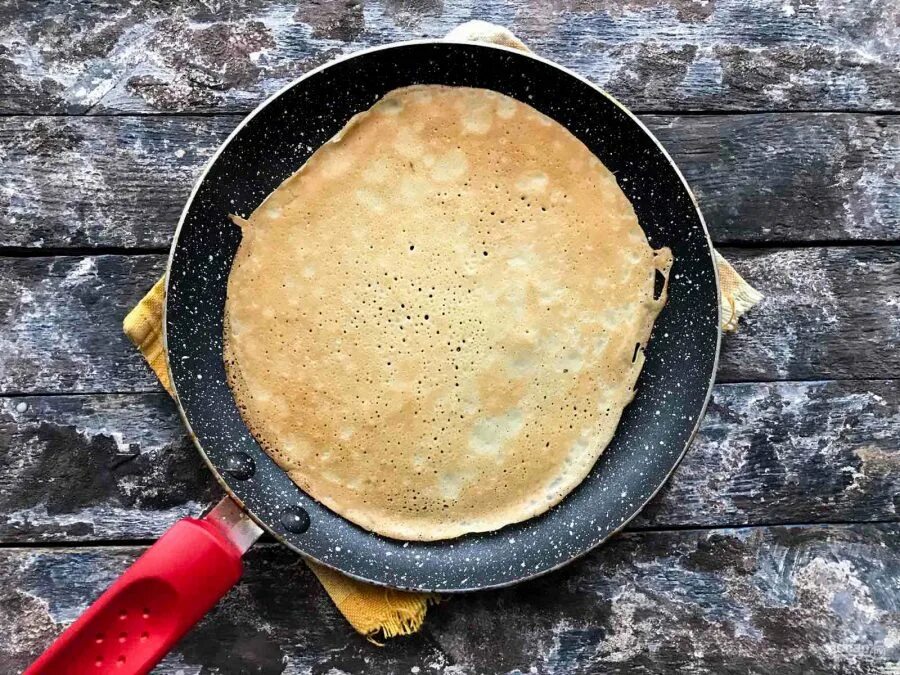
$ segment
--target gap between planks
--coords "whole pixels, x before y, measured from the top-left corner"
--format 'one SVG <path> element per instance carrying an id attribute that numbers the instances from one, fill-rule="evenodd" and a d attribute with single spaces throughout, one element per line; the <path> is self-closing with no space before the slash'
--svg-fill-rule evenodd
<path id="1" fill-rule="evenodd" d="M 849 114 L 865 116 L 893 116 L 900 115 L 900 108 L 876 109 L 824 108 L 797 108 L 793 109 L 765 108 L 746 109 L 686 110 L 658 108 L 640 108 L 634 107 L 627 110 L 634 115 L 689 116 L 729 116 L 775 114 Z M 211 111 L 207 110 L 187 111 L 140 111 L 68 113 L 60 112 L 42 112 L 34 113 L 12 112 L 0 112 L 0 118 L 17 118 L 33 119 L 42 117 L 65 118 L 100 118 L 113 117 L 117 118 L 184 117 L 233 117 L 239 119 L 245 117 L 270 99 L 265 98 L 255 107 L 240 111 L 231 110 Z M 610 95 L 615 93 L 603 91 Z"/>
<path id="2" fill-rule="evenodd" d="M 99 390 L 53 391 L 14 391 L 0 392 L 0 399 L 68 397 L 117 396 L 136 396 L 165 393 L 161 386 L 157 388 L 127 390 L 113 390 L 109 391 Z M 900 382 L 900 379 L 888 377 L 838 377 L 834 378 L 821 378 L 757 379 L 716 381 L 714 386 L 722 386 L 762 384 L 826 384 L 836 382 L 846 383 L 861 382 Z M 727 334 L 722 338 L 728 340 Z"/>
<path id="3" fill-rule="evenodd" d="M 41 258 L 90 256 L 111 255 L 144 256 L 149 255 L 162 255 L 170 253 L 170 247 L 133 247 L 99 246 L 93 247 L 87 246 L 69 247 L 49 247 L 45 248 L 29 246 L 0 246 L 0 258 Z"/>
<path id="4" fill-rule="evenodd" d="M 45 248 L 25 246 L 0 246 L 0 258 L 18 259 L 23 258 L 59 258 L 110 255 L 133 256 L 166 255 L 170 254 L 170 247 L 113 247 L 107 246 L 51 247 Z M 831 239 L 818 241 L 762 242 L 724 242 L 713 247 L 748 250 L 797 249 L 826 248 L 893 247 L 900 246 L 900 238 L 883 240 L 877 239 Z"/>
<path id="5" fill-rule="evenodd" d="M 834 527 L 850 529 L 859 526 L 868 526 L 891 525 L 900 523 L 900 515 L 898 518 L 861 521 L 786 522 L 763 522 L 737 526 L 719 525 L 693 525 L 650 527 L 645 528 L 626 525 L 592 550 L 598 549 L 613 539 L 625 535 L 648 535 L 675 532 L 739 532 L 773 528 L 821 528 Z M 81 540 L 61 541 L 39 543 L 33 542 L 0 542 L 0 550 L 26 550 L 30 551 L 51 550 L 55 551 L 84 549 L 97 550 L 131 547 L 148 547 L 158 540 L 153 538 L 137 538 L 132 539 Z M 285 546 L 266 532 L 253 548 L 261 546 Z"/>

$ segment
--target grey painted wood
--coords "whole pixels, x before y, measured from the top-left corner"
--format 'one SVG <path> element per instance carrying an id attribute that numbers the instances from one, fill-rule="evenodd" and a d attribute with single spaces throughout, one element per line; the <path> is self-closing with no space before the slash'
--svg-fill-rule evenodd
<path id="1" fill-rule="evenodd" d="M 642 118 L 668 149 L 696 193 L 716 243 L 805 242 L 836 240 L 900 241 L 900 117 L 850 114 L 764 114 L 672 117 L 651 115 Z M 238 115 L 207 117 L 0 117 L 0 156 L 4 156 L 5 189 L 0 192 L 0 246 L 40 248 L 92 247 L 166 248 L 191 188 L 209 157 L 240 120 Z"/>
<path id="2" fill-rule="evenodd" d="M 0 399 L 0 515 L 0 543 L 47 542 L 155 539 L 180 516 L 197 516 L 224 494 L 188 437 L 173 401 L 166 393 L 152 394 L 22 397 Z"/>
<path id="3" fill-rule="evenodd" d="M 0 112 L 24 114 L 170 111 L 247 110 L 299 74 L 335 56 L 372 45 L 425 36 L 438 38 L 463 21 L 479 18 L 510 26 L 537 52 L 575 69 L 638 109 L 896 109 L 900 100 L 900 73 L 896 70 L 898 8 L 894 0 L 872 0 L 863 7 L 855 0 L 810 3 L 793 0 L 713 0 L 703 3 L 686 0 L 620 0 L 607 4 L 596 0 L 513 3 L 414 0 L 295 2 L 291 0 L 245 0 L 233 3 L 168 0 L 135 4 L 49 0 L 45 2 L 6 2 L 0 7 Z"/>
<path id="4" fill-rule="evenodd" d="M 122 332 L 122 319 L 164 272 L 165 255 L 30 258 L 0 258 L 0 390 L 4 392 L 136 391 L 160 390 L 158 382 Z"/>
<path id="5" fill-rule="evenodd" d="M 17 672 L 139 553 L 141 548 L 95 546 L 97 542 L 153 539 L 178 517 L 199 513 L 221 493 L 180 427 L 174 407 L 122 333 L 121 318 L 163 271 L 164 255 L 80 255 L 89 247 L 114 247 L 130 253 L 166 248 L 182 205 L 201 165 L 246 111 L 309 67 L 366 46 L 442 33 L 472 17 L 509 25 L 537 51 L 591 78 L 638 111 L 751 111 L 746 115 L 644 115 L 693 185 L 718 244 L 742 244 L 722 252 L 768 297 L 724 343 L 721 368 L 719 384 L 695 445 L 665 488 L 621 537 L 559 573 L 512 589 L 457 598 L 432 610 L 422 634 L 377 648 L 355 635 L 296 556 L 272 543 L 251 550 L 245 580 L 157 670 L 164 675 L 212 673 L 724 673 L 892 673 L 900 660 L 899 432 L 900 246 L 745 248 L 841 241 L 897 243 L 900 238 L 900 117 L 880 113 L 900 111 L 900 6 L 893 0 L 643 0 L 474 3 L 457 0 L 314 0 L 166 0 L 138 3 L 47 1 L 0 3 L 0 247 L 12 254 L 74 252 L 74 257 L 0 258 L 0 487 L 0 672 Z M 855 524 L 772 527 L 765 524 L 843 522 Z"/>
<path id="6" fill-rule="evenodd" d="M 726 337 L 723 346 L 719 374 L 721 381 L 881 378 L 900 378 L 900 322 L 896 304 L 900 283 L 900 247 L 861 247 L 748 250 L 722 249 L 748 279 L 768 297 L 747 317 L 738 333 Z M 121 331 L 121 319 L 163 272 L 166 256 L 154 254 L 138 256 L 113 255 L 22 258 L 0 258 L 0 393 L 156 391 L 160 387 Z"/>
<path id="7" fill-rule="evenodd" d="M 241 118 L 230 115 L 210 117 L 106 117 L 84 118 L 50 117 L 30 118 L 18 116 L 0 119 L 0 148 L 8 190 L 0 191 L 0 246 L 42 248 L 102 246 L 127 247 L 131 249 L 168 247 L 184 204 L 206 161 Z"/>
<path id="8" fill-rule="evenodd" d="M 724 339 L 720 367 L 721 379 L 762 380 L 871 377 L 897 377 L 900 366 L 900 351 L 896 346 L 900 337 L 900 308 L 897 300 L 900 283 L 900 247 L 859 247 L 853 248 L 818 247 L 800 249 L 722 250 L 746 279 L 766 296 L 765 300 L 746 316 L 740 330 Z"/>
<path id="9" fill-rule="evenodd" d="M 900 240 L 900 117 L 829 114 L 756 114 L 750 115 L 674 117 L 649 117 L 650 128 L 667 148 L 695 192 L 714 241 L 719 245 L 732 243 L 823 242 L 830 240 Z"/>
<path id="10" fill-rule="evenodd" d="M 764 523 L 793 523 L 897 520 L 900 507 L 900 435 L 900 384 L 896 381 L 846 381 L 838 382 L 813 382 L 716 384 L 713 397 L 697 437 L 675 474 L 631 526 L 640 528 L 691 525 L 713 526 Z"/>
<path id="11" fill-rule="evenodd" d="M 896 519 L 900 496 L 900 388 L 897 381 L 846 381 L 840 382 L 717 385 L 707 417 L 690 451 L 663 491 L 631 525 L 632 529 L 695 526 L 719 527 L 763 523 L 858 522 Z M 25 543 L 128 540 L 158 537 L 177 518 L 199 514 L 223 494 L 187 437 L 172 401 L 164 394 L 131 394 L 4 398 L 0 402 L 0 543 Z"/>
<path id="12" fill-rule="evenodd" d="M 245 577 L 234 591 L 176 647 L 156 671 L 162 675 L 213 673 L 299 674 L 304 673 L 438 673 L 460 675 L 491 673 L 812 673 L 872 674 L 893 672 L 900 657 L 900 618 L 896 590 L 900 584 L 900 527 L 893 525 L 785 527 L 627 534 L 558 572 L 511 589 L 460 596 L 432 609 L 422 633 L 377 647 L 352 632 L 300 559 L 279 545 L 257 546 L 247 556 Z M 0 671 L 17 673 L 141 551 L 135 548 L 1 550 L 0 568 Z"/>

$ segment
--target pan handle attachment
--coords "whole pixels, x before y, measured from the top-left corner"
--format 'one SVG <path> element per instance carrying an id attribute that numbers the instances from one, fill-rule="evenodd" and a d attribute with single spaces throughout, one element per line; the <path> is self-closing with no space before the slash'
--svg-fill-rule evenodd
<path id="1" fill-rule="evenodd" d="M 180 520 L 140 557 L 25 671 L 25 675 L 74 675 L 114 673 L 118 675 L 138 675 L 149 673 L 190 628 L 198 622 L 238 581 L 242 572 L 241 555 L 262 531 L 245 516 L 231 521 L 216 516 L 217 511 L 239 512 L 237 505 L 226 497 L 204 520 L 189 518 Z M 247 542 L 246 532 L 253 527 L 259 532 Z M 234 531 L 243 528 L 244 539 L 235 540 Z"/>

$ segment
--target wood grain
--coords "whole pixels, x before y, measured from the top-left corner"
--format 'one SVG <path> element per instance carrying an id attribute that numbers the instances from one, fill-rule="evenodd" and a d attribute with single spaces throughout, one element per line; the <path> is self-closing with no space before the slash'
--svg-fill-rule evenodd
<path id="1" fill-rule="evenodd" d="M 895 589 L 900 585 L 900 525 L 782 527 L 626 534 L 558 572 L 509 589 L 460 596 L 432 609 L 422 633 L 378 647 L 355 635 L 297 556 L 277 544 L 254 547 L 246 558 L 244 580 L 154 671 L 162 675 L 216 673 L 298 674 L 303 673 L 439 673 L 461 675 L 480 673 L 798 673 L 887 674 L 900 657 L 900 616 Z M 18 672 L 140 552 L 139 547 L 0 550 L 0 618 L 11 629 L 0 632 L 0 671 Z"/>
<path id="2" fill-rule="evenodd" d="M 756 114 L 748 115 L 673 117 L 647 116 L 650 127 L 674 158 L 696 195 L 715 244 L 758 243 L 824 242 L 838 240 L 900 241 L 900 117 L 835 114 Z"/>
<path id="3" fill-rule="evenodd" d="M 163 273 L 166 259 L 163 255 L 29 258 L 0 258 L 0 388 L 1 392 L 144 391 L 161 389 L 158 382 L 122 331 L 122 319 Z"/>
<path id="4" fill-rule="evenodd" d="M 0 543 L 155 539 L 179 517 L 200 515 L 206 507 L 220 499 L 223 493 L 188 437 L 173 401 L 166 393 L 154 394 L 30 397 L 0 399 L 0 514 Z"/>
<path id="5" fill-rule="evenodd" d="M 705 422 L 687 457 L 664 489 L 630 527 L 634 529 L 696 526 L 717 527 L 764 523 L 861 522 L 897 519 L 900 498 L 900 387 L 896 381 L 717 385 Z M 154 539 L 178 518 L 200 513 L 223 494 L 186 435 L 172 401 L 164 394 L 131 394 L 5 398 L 0 401 L 0 543 L 28 543 Z"/>
<path id="6" fill-rule="evenodd" d="M 745 319 L 741 331 L 724 339 L 719 372 L 720 381 L 753 381 L 813 379 L 900 378 L 900 313 L 896 302 L 900 291 L 900 247 L 850 247 L 752 250 L 722 249 L 742 274 L 768 298 Z M 166 256 L 154 254 L 137 256 L 112 255 L 21 258 L 0 258 L 0 393 L 159 391 L 157 382 L 121 331 L 122 318 L 163 272 Z"/>
<path id="7" fill-rule="evenodd" d="M 765 295 L 765 300 L 744 318 L 740 330 L 724 339 L 719 372 L 722 380 L 757 380 L 847 378 L 896 378 L 900 372 L 900 303 L 900 247 L 818 247 L 801 249 L 721 250 L 751 284 Z"/>
<path id="8" fill-rule="evenodd" d="M 675 158 L 698 198 L 717 245 L 767 297 L 723 343 L 719 383 L 695 444 L 667 485 L 622 536 L 560 572 L 510 589 L 458 597 L 431 610 L 423 632 L 378 648 L 355 635 L 297 556 L 271 542 L 251 549 L 244 581 L 155 671 L 163 675 L 395 673 L 789 673 L 888 674 L 900 664 L 900 453 L 900 174 L 900 5 L 894 0 L 581 0 L 473 2 L 457 0 L 193 0 L 0 2 L 0 254 L 0 310 L 0 626 L 0 672 L 19 672 L 153 539 L 178 517 L 200 513 L 222 493 L 184 433 L 172 403 L 120 330 L 122 317 L 161 274 L 174 224 L 203 164 L 245 113 L 301 73 L 338 55 L 400 39 L 438 36 L 473 17 L 509 26 L 537 52 L 588 76 L 638 112 Z"/>
<path id="9" fill-rule="evenodd" d="M 0 190 L 0 246 L 38 249 L 101 246 L 141 249 L 168 247 L 187 197 L 207 160 L 241 119 L 231 115 L 210 117 L 102 117 L 88 118 L 42 117 L 38 118 L 16 117 L 0 118 L 0 155 L 3 159 L 7 188 Z"/>
<path id="10" fill-rule="evenodd" d="M 844 114 L 762 114 L 672 117 L 651 115 L 642 119 L 662 141 L 693 187 L 716 243 L 809 242 L 836 240 L 898 241 L 900 229 L 900 117 Z M 167 247 L 189 192 L 209 157 L 241 119 L 237 115 L 207 117 L 0 117 L 0 156 L 4 157 L 5 185 L 0 192 L 0 247 L 52 248 L 125 247 L 132 249 L 158 249 Z"/>
<path id="11" fill-rule="evenodd" d="M 631 528 L 654 528 L 690 525 L 705 526 L 732 526 L 762 523 L 800 523 L 896 520 L 900 517 L 900 435 L 900 383 L 893 381 L 844 381 L 836 382 L 810 382 L 718 384 L 695 441 L 671 480 L 633 523 Z"/>
<path id="12" fill-rule="evenodd" d="M 642 110 L 803 109 L 896 110 L 900 101 L 900 73 L 896 68 L 898 52 L 898 5 L 892 0 L 871 0 L 862 12 L 856 0 L 830 0 L 814 3 L 796 0 L 713 0 L 703 3 L 686 0 L 568 0 L 512 2 L 409 0 L 295 2 L 287 0 L 243 0 L 239 2 L 164 0 L 136 4 L 59 0 L 42 2 L 6 2 L 0 6 L 0 113 L 59 113 L 209 111 L 245 111 L 311 67 L 357 49 L 404 39 L 441 36 L 460 23 L 475 17 L 508 26 L 538 53 L 572 68 L 606 88 L 630 106 Z"/>

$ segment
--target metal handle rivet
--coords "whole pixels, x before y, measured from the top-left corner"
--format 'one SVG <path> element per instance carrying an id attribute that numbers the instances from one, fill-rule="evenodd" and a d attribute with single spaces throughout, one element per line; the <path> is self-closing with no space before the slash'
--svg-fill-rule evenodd
<path id="1" fill-rule="evenodd" d="M 243 480 L 249 479 L 255 473 L 255 464 L 252 458 L 244 452 L 234 452 L 227 457 L 225 461 L 225 470 L 236 479 Z"/>
<path id="2" fill-rule="evenodd" d="M 294 507 L 283 512 L 280 518 L 281 525 L 288 531 L 297 534 L 301 534 L 307 531 L 310 525 L 310 518 L 307 512 L 303 509 L 299 507 Z"/>

